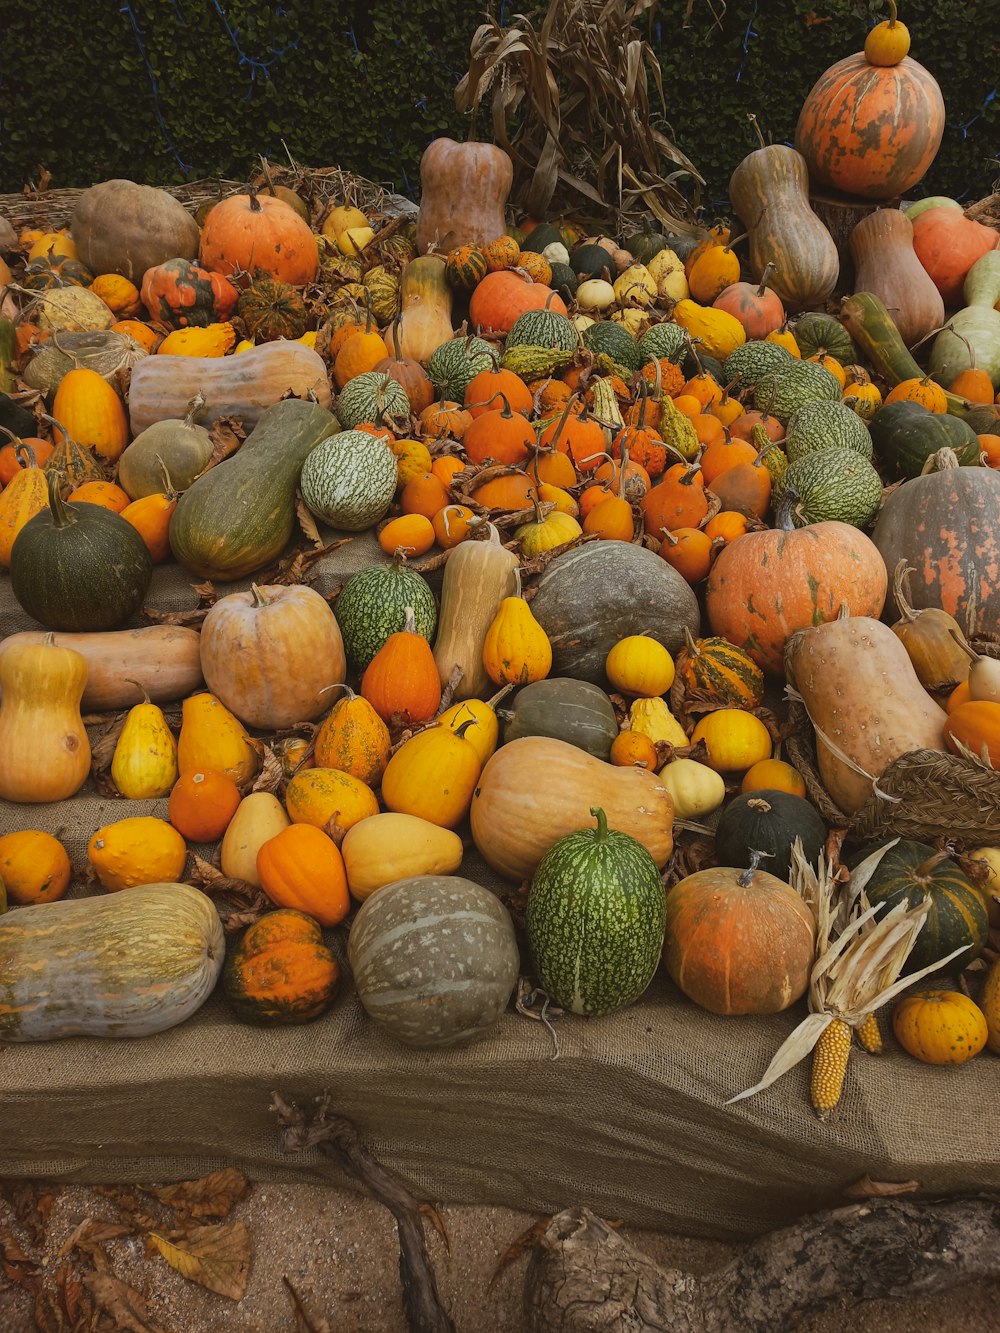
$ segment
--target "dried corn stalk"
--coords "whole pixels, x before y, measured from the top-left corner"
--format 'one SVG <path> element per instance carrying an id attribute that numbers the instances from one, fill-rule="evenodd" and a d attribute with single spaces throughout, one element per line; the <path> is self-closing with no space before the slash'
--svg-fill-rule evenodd
<path id="1" fill-rule="evenodd" d="M 829 865 L 821 853 L 815 872 L 803 856 L 800 840 L 796 839 L 792 857 L 792 883 L 812 910 L 817 922 L 817 949 L 809 985 L 809 1013 L 778 1050 L 759 1083 L 729 1100 L 734 1103 L 765 1089 L 814 1051 L 812 1101 L 819 1118 L 825 1120 L 839 1101 L 850 1050 L 851 1031 L 870 1031 L 870 1015 L 909 986 L 963 952 L 963 947 L 916 973 L 899 977 L 929 911 L 929 898 L 912 908 L 904 900 L 880 916 L 884 904 L 870 905 L 864 890 L 882 857 L 899 839 L 886 844 L 858 865 L 840 896 Z"/>
<path id="2" fill-rule="evenodd" d="M 538 30 L 520 13 L 506 27 L 491 18 L 477 29 L 471 42 L 469 70 L 455 89 L 456 106 L 474 116 L 490 90 L 494 140 L 511 156 L 515 167 L 514 201 L 532 215 L 542 218 L 564 210 L 603 225 L 610 210 L 638 217 L 652 212 L 668 228 L 693 232 L 696 215 L 674 182 L 683 175 L 703 184 L 703 177 L 667 134 L 662 76 L 655 50 L 642 37 L 638 22 L 655 9 L 655 0 L 551 0 Z"/>

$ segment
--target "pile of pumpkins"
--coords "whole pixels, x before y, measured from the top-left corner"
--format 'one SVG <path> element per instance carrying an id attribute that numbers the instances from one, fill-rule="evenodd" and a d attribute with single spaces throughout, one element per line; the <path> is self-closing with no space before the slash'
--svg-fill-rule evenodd
<path id="1" fill-rule="evenodd" d="M 688 998 L 717 1014 L 773 1013 L 802 999 L 815 961 L 815 921 L 790 881 L 794 840 L 814 863 L 829 835 L 799 773 L 780 756 L 773 688 L 787 680 L 815 726 L 819 777 L 846 821 L 865 806 L 881 773 L 903 753 L 928 748 L 1000 768 L 1000 663 L 977 649 L 1000 626 L 1000 236 L 941 199 L 856 230 L 860 285 L 833 316 L 830 247 L 805 244 L 808 200 L 794 149 L 761 147 L 733 175 L 733 206 L 751 231 L 745 260 L 725 225 L 684 238 L 645 226 L 627 237 L 586 236 L 565 220 L 505 225 L 510 163 L 493 146 L 437 140 L 426 153 L 419 224 L 384 227 L 343 203 L 313 221 L 300 198 L 252 189 L 214 204 L 198 222 L 165 192 L 116 180 L 83 192 L 68 233 L 24 234 L 7 253 L 22 318 L 1 335 L 0 558 L 19 604 L 41 627 L 0 643 L 0 797 L 23 806 L 23 830 L 0 837 L 0 869 L 11 910 L 0 921 L 5 1003 L 0 1040 L 151 1033 L 184 1019 L 221 983 L 238 1016 L 263 1025 L 312 1021 L 334 1001 L 342 976 L 323 932 L 348 923 L 352 980 L 370 1017 L 402 1042 L 440 1048 L 490 1032 L 525 970 L 562 1010 L 600 1016 L 635 1001 L 661 962 Z M 966 858 L 904 840 L 867 882 L 870 902 L 932 901 L 909 965 L 914 972 L 962 948 L 962 965 L 983 953 L 1000 918 L 1000 847 L 965 848 Z M 65 899 L 73 871 L 59 840 L 31 827 L 31 804 L 72 799 L 92 772 L 85 713 L 126 711 L 109 771 L 126 813 L 89 838 L 92 897 Z M 327 535 L 375 532 L 384 557 L 350 578 L 334 598 L 273 577 L 304 507 Z M 896 1026 L 906 1050 L 939 1064 L 1000 1046 L 1000 972 L 994 962 L 982 1000 L 933 1043 L 941 996 Z M 268 910 L 227 948 L 211 899 L 183 882 L 192 848 L 215 844 L 222 877 L 257 891 Z M 201 627 L 129 626 L 148 600 L 155 567 L 168 561 L 217 588 Z M 712 831 L 717 862 L 662 890 L 678 830 Z M 466 829 L 482 858 L 513 888 L 527 886 L 517 927 L 497 895 L 461 875 Z M 964 301 L 922 367 L 909 350 Z M 281 783 L 258 781 L 266 741 L 282 763 Z M 166 800 L 161 816 L 127 816 L 128 800 Z"/>

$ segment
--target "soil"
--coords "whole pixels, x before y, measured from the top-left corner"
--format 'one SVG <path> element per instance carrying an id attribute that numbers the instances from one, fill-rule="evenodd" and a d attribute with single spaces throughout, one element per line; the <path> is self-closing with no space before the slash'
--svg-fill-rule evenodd
<path id="1" fill-rule="evenodd" d="M 115 1239 L 102 1244 L 115 1275 L 145 1296 L 150 1319 L 169 1333 L 304 1333 L 307 1325 L 298 1323 L 285 1279 L 292 1285 L 317 1333 L 326 1326 L 337 1333 L 407 1333 L 400 1301 L 396 1231 L 392 1216 L 378 1204 L 348 1191 L 327 1186 L 256 1184 L 225 1220 L 243 1220 L 251 1233 L 254 1254 L 246 1293 L 240 1302 L 207 1291 L 180 1276 L 159 1256 L 147 1257 L 142 1237 Z M 426 1229 L 439 1292 L 460 1333 L 518 1333 L 526 1327 L 522 1306 L 523 1282 L 527 1259 L 523 1253 L 490 1281 L 507 1249 L 537 1218 L 504 1208 L 441 1205 L 438 1210 L 451 1251 L 428 1219 Z M 849 1311 L 840 1308 L 805 1320 L 798 1328 L 805 1333 L 937 1333 L 994 1333 L 1000 1282 L 984 1282 L 935 1297 L 895 1303 L 873 1301 Z M 0 1234 L 9 1227 L 31 1258 L 43 1258 L 49 1274 L 59 1266 L 58 1251 L 76 1226 L 86 1218 L 121 1220 L 116 1202 L 85 1186 L 65 1186 L 57 1191 L 42 1247 L 31 1245 L 8 1203 L 0 1198 Z M 703 1273 L 726 1262 L 734 1250 L 723 1243 L 626 1228 L 623 1233 L 661 1264 Z M 6 1333 L 31 1333 L 36 1328 L 28 1293 L 7 1284 L 0 1269 L 0 1328 Z"/>

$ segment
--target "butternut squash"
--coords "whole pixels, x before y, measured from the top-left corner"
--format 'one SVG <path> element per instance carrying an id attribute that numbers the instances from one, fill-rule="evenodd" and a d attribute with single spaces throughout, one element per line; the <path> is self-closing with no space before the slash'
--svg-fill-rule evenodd
<path id="1" fill-rule="evenodd" d="M 90 773 L 91 748 L 81 719 L 80 704 L 88 671 L 84 657 L 70 649 L 56 646 L 49 634 L 41 644 L 22 643 L 8 650 L 0 661 L 0 686 L 4 695 L 0 707 L 0 798 L 23 803 L 45 803 L 66 800 L 80 790 Z"/>
<path id="2" fill-rule="evenodd" d="M 456 701 L 482 697 L 494 688 L 483 661 L 483 650 L 488 632 L 502 601 L 516 590 L 517 557 L 503 547 L 495 527 L 488 525 L 486 539 L 466 540 L 453 549 L 446 564 L 442 584 L 441 605 L 433 656 L 443 685 L 457 665 L 463 673 L 453 696 Z"/>
<path id="3" fill-rule="evenodd" d="M 923 689 L 903 644 L 889 627 L 871 617 L 846 617 L 795 633 L 785 647 L 787 681 L 801 697 L 816 733 L 818 767 L 823 783 L 835 803 L 849 816 L 860 810 L 872 794 L 873 785 L 893 760 L 906 752 L 920 749 L 945 750 L 943 731 L 946 715 Z"/>
<path id="4" fill-rule="evenodd" d="M 390 812 L 376 815 L 355 824 L 345 835 L 341 848 L 351 895 L 361 902 L 384 885 L 419 875 L 452 875 L 459 869 L 463 855 L 462 839 L 454 832 L 411 814 Z"/>
<path id="5" fill-rule="evenodd" d="M 455 336 L 452 326 L 452 291 L 445 279 L 445 257 L 432 254 L 413 259 L 406 265 L 400 280 L 400 318 L 385 330 L 383 337 L 389 355 L 413 359 L 425 364 L 435 350 Z"/>
<path id="6" fill-rule="evenodd" d="M 945 307 L 939 291 L 918 259 L 913 248 L 913 226 L 908 217 L 898 209 L 878 209 L 861 219 L 852 230 L 849 243 L 855 266 L 855 290 L 876 294 L 886 306 L 905 345 L 910 348 L 944 323 Z"/>

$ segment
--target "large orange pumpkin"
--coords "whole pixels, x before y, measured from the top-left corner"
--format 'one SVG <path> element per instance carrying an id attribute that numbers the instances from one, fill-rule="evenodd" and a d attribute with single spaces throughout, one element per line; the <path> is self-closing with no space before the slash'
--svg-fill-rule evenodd
<path id="1" fill-rule="evenodd" d="M 945 125 L 945 105 L 936 79 L 921 65 L 907 56 L 897 65 L 873 66 L 860 51 L 834 64 L 818 79 L 802 106 L 795 134 L 795 148 L 806 158 L 811 183 L 874 199 L 890 199 L 902 194 L 923 177 L 940 147 Z"/>
<path id="2" fill-rule="evenodd" d="M 567 315 L 566 307 L 560 296 L 544 285 L 513 271 L 504 270 L 488 274 L 477 286 L 470 299 L 469 310 L 471 324 L 483 329 L 508 334 L 519 316 L 531 310 L 544 309 Z"/>
<path id="3" fill-rule="evenodd" d="M 252 187 L 248 194 L 234 195 L 215 204 L 206 217 L 200 240 L 199 259 L 203 267 L 233 279 L 238 286 L 245 286 L 256 273 L 261 272 L 296 286 L 301 286 L 315 279 L 319 269 L 319 256 L 316 238 L 305 221 L 287 204 L 274 196 L 258 195 Z"/>

